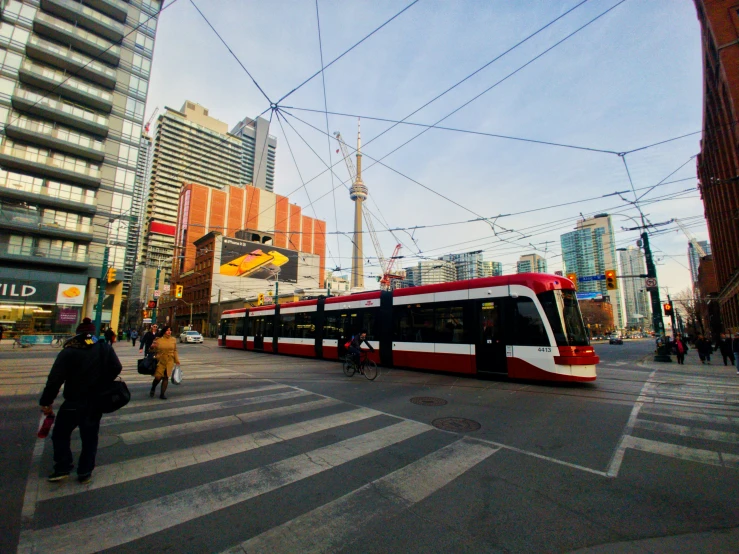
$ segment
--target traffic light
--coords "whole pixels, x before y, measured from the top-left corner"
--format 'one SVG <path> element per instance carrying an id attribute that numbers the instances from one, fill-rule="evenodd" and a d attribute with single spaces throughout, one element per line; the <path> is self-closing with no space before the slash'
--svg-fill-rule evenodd
<path id="1" fill-rule="evenodd" d="M 178 298 L 182 298 L 183 296 L 183 285 L 176 285 L 175 288 L 175 297 Z"/>
<path id="2" fill-rule="evenodd" d="M 572 281 L 574 285 L 576 290 L 577 290 L 578 286 L 577 275 L 576 273 L 568 273 L 567 276 L 568 279 Z"/>
<path id="3" fill-rule="evenodd" d="M 664 306 L 664 315 L 667 316 L 672 316 L 673 312 L 673 306 L 669 303 L 665 303 Z"/>
<path id="4" fill-rule="evenodd" d="M 618 288 L 617 279 L 615 270 L 606 270 L 605 272 L 606 288 L 609 290 L 614 290 Z"/>
<path id="5" fill-rule="evenodd" d="M 259 293 L 257 297 L 257 305 L 260 306 L 264 304 L 264 295 L 263 293 Z"/>
<path id="6" fill-rule="evenodd" d="M 114 282 L 116 279 L 116 271 L 117 271 L 114 267 L 110 267 L 107 272 L 107 282 L 110 283 Z"/>
<path id="7" fill-rule="evenodd" d="M 154 300 L 149 300 L 148 303 L 148 308 L 151 309 L 155 309 L 157 306 L 157 301 L 156 299 Z"/>

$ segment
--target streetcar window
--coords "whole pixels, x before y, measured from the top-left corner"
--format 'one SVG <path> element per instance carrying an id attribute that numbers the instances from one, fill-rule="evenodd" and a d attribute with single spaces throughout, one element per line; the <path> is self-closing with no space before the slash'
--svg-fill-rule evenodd
<path id="1" fill-rule="evenodd" d="M 279 336 L 281 337 L 294 338 L 296 329 L 295 315 L 291 314 L 285 314 L 280 316 L 281 321 L 280 326 Z"/>
<path id="2" fill-rule="evenodd" d="M 516 299 L 514 314 L 514 331 L 513 344 L 517 345 L 534 346 L 550 346 L 545 327 L 542 319 L 533 300 L 526 297 L 520 297 Z"/>
<path id="3" fill-rule="evenodd" d="M 434 342 L 434 307 L 410 306 L 396 306 L 394 309 L 394 340 L 401 342 L 425 342 L 430 343 Z"/>
<path id="4" fill-rule="evenodd" d="M 583 346 L 588 345 L 587 333 L 583 323 L 575 291 L 569 290 L 558 290 L 544 292 L 538 296 L 551 326 L 557 345 L 562 346 Z"/>
<path id="5" fill-rule="evenodd" d="M 464 321 L 463 307 L 460 305 L 449 304 L 445 305 L 437 306 L 435 316 L 435 322 L 436 334 L 434 342 L 441 343 L 464 343 L 468 342 L 465 338 L 463 321 Z"/>
<path id="6" fill-rule="evenodd" d="M 505 340 L 505 330 L 502 322 L 503 302 L 502 298 L 494 301 L 482 302 L 480 314 L 481 316 L 480 327 L 483 343 L 501 342 Z"/>
<path id="7" fill-rule="evenodd" d="M 342 335 L 342 328 L 340 324 L 340 319 L 338 314 L 335 312 L 326 312 L 324 320 L 323 335 L 323 339 L 340 339 Z"/>
<path id="8" fill-rule="evenodd" d="M 274 316 L 270 315 L 262 318 L 262 326 L 261 328 L 263 332 L 263 336 L 268 337 L 274 337 Z"/>
<path id="9" fill-rule="evenodd" d="M 311 312 L 307 313 L 299 313 L 295 314 L 295 338 L 315 338 L 315 324 L 316 312 Z"/>
<path id="10" fill-rule="evenodd" d="M 243 318 L 240 317 L 236 319 L 231 320 L 235 323 L 234 328 L 234 332 L 231 334 L 238 336 L 243 336 L 244 328 L 244 322 Z"/>

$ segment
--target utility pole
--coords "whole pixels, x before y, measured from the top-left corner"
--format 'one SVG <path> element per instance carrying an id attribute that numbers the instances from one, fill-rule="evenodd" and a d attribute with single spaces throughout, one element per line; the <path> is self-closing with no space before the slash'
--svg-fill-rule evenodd
<path id="1" fill-rule="evenodd" d="M 678 332 L 677 330 L 676 323 L 674 306 L 672 303 L 669 293 L 667 295 L 668 303 L 672 306 L 672 310 L 670 314 L 672 328 L 673 330 L 673 335 Z"/>
<path id="2" fill-rule="evenodd" d="M 96 303 L 95 327 L 97 335 L 99 335 L 101 330 L 102 306 L 104 298 L 107 279 L 109 254 L 109 248 L 107 245 L 104 250 L 103 262 L 99 284 L 99 288 L 97 304 Z"/>
<path id="3" fill-rule="evenodd" d="M 660 337 L 662 337 L 661 345 L 659 345 L 655 354 L 654 361 L 667 362 L 672 362 L 669 351 L 664 339 L 664 326 L 662 316 L 662 308 L 659 293 L 659 285 L 650 288 L 650 294 L 652 309 L 652 324 L 654 332 Z M 656 268 L 654 263 L 649 241 L 649 237 L 645 228 L 641 235 L 645 255 L 648 278 L 657 279 Z"/>
<path id="4" fill-rule="evenodd" d="M 156 271 L 155 282 L 155 291 L 159 291 L 159 282 L 161 267 L 161 261 L 160 261 Z M 151 323 L 157 323 L 157 309 L 156 305 L 152 310 Z M 159 301 L 159 298 L 156 298 L 157 305 Z"/>

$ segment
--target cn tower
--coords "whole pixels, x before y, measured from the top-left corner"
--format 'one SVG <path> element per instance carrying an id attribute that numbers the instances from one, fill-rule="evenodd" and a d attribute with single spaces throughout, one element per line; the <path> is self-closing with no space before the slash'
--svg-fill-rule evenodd
<path id="1" fill-rule="evenodd" d="M 351 289 L 359 288 L 364 289 L 364 275 L 362 241 L 362 221 L 363 213 L 362 202 L 367 199 L 368 191 L 362 180 L 361 173 L 362 166 L 361 141 L 361 123 L 358 121 L 358 131 L 356 161 L 356 178 L 350 190 L 350 197 L 355 203 L 354 233 L 352 262 Z"/>

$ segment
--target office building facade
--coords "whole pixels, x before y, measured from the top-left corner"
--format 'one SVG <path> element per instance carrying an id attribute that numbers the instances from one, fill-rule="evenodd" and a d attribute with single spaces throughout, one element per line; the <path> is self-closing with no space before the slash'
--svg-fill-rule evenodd
<path id="1" fill-rule="evenodd" d="M 109 296 L 103 305 L 102 318 L 117 327 L 118 306 L 133 271 L 136 248 L 130 228 L 136 185 L 136 170 L 158 15 L 162 3 L 158 0 L 110 0 L 81 3 L 75 0 L 10 1 L 3 2 L 0 36 L 0 250 L 0 282 L 26 286 L 24 296 L 0 295 L 0 303 L 10 302 L 14 307 L 2 313 L 4 327 L 12 332 L 70 332 L 81 317 L 92 316 L 107 247 L 108 264 L 117 270 L 115 282 L 105 287 Z"/>
<path id="2" fill-rule="evenodd" d="M 241 184 L 248 184 L 270 192 L 274 192 L 274 178 L 277 142 L 275 137 L 269 134 L 270 122 L 260 116 L 255 120 L 247 117 L 239 123 L 231 130 L 231 134 L 242 139 L 241 164 Z"/>
<path id="3" fill-rule="evenodd" d="M 454 264 L 456 269 L 456 280 L 468 280 L 483 277 L 483 266 L 482 251 L 469 252 L 458 254 L 450 254 L 442 256 L 440 259 Z"/>
<path id="4" fill-rule="evenodd" d="M 405 268 L 406 275 L 405 282 L 410 285 L 415 286 L 452 282 L 457 280 L 457 271 L 455 263 L 449 261 L 439 260 L 423 260 L 418 262 L 415 266 Z"/>
<path id="5" fill-rule="evenodd" d="M 482 276 L 484 277 L 503 276 L 503 265 L 501 262 L 489 261 L 482 261 Z"/>
<path id="6" fill-rule="evenodd" d="M 701 258 L 703 257 L 699 251 L 692 242 L 689 242 L 687 252 L 692 285 L 695 287 L 698 281 L 698 276 Z M 711 249 L 709 241 L 697 241 L 698 246 L 703 250 L 704 256 L 708 256 L 711 255 Z"/>
<path id="7" fill-rule="evenodd" d="M 643 278 L 624 278 L 619 280 L 620 287 L 623 291 L 625 327 L 631 329 L 651 330 L 652 312 L 650 298 Z M 644 255 L 640 248 L 631 246 L 619 252 L 620 266 L 620 275 L 625 276 L 646 275 L 646 267 Z"/>
<path id="8" fill-rule="evenodd" d="M 527 255 L 522 255 L 517 263 L 517 273 L 547 273 L 547 262 L 543 257 L 537 254 L 531 254 Z"/>

